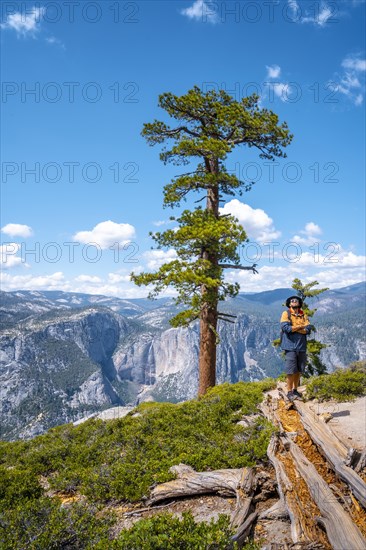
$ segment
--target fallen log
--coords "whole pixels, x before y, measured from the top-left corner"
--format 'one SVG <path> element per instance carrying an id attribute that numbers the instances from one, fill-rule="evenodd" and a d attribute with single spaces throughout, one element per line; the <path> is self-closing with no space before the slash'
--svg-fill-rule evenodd
<path id="1" fill-rule="evenodd" d="M 244 468 L 241 479 L 238 487 L 236 491 L 236 495 L 237 499 L 236 508 L 233 516 L 231 520 L 231 527 L 237 528 L 241 526 L 245 520 L 249 512 L 253 499 L 253 495 L 257 486 L 256 479 L 253 468 Z"/>
<path id="2" fill-rule="evenodd" d="M 296 498 L 293 485 L 287 475 L 283 464 L 276 456 L 279 446 L 279 442 L 278 437 L 275 435 L 272 437 L 267 450 L 267 454 L 275 469 L 280 500 L 280 506 L 287 511 L 290 518 L 291 526 L 291 537 L 294 543 L 305 542 L 309 543 L 312 542 L 311 538 L 307 533 L 307 529 L 305 524 L 302 520 L 302 516 L 301 505 Z"/>
<path id="3" fill-rule="evenodd" d="M 147 501 L 148 506 L 154 505 L 161 501 L 202 494 L 217 493 L 223 496 L 236 496 L 236 506 L 231 521 L 231 526 L 237 529 L 232 541 L 237 543 L 240 548 L 249 534 L 253 523 L 259 514 L 252 510 L 253 496 L 257 487 L 257 477 L 254 472 L 253 468 L 231 469 L 218 470 L 205 472 L 196 472 L 189 466 L 180 463 L 178 466 L 174 466 L 169 470 L 176 474 L 177 478 L 171 481 L 153 487 L 151 491 L 150 497 Z"/>
<path id="4" fill-rule="evenodd" d="M 366 508 L 366 484 L 356 472 L 345 464 L 347 460 L 348 452 L 347 448 L 333 435 L 327 424 L 317 421 L 313 414 L 309 410 L 305 404 L 299 401 L 294 401 L 295 409 L 300 413 L 303 425 L 311 438 L 316 444 L 339 477 L 349 486 L 357 500 Z"/>
<path id="5" fill-rule="evenodd" d="M 310 494 L 320 511 L 323 517 L 317 518 L 318 522 L 322 524 L 326 530 L 328 538 L 334 550 L 345 550 L 346 548 L 354 550 L 365 550 L 366 546 L 366 540 L 361 533 L 350 517 L 336 499 L 327 484 L 319 474 L 314 466 L 305 456 L 297 445 L 287 438 L 286 444 L 290 452 L 295 459 L 298 471 L 307 484 Z"/>
<path id="6" fill-rule="evenodd" d="M 196 472 L 189 466 L 180 463 L 178 466 L 174 466 L 169 470 L 176 474 L 177 478 L 171 481 L 158 485 L 151 490 L 150 498 L 147 501 L 147 505 L 153 505 L 160 501 L 201 494 L 216 493 L 225 496 L 237 496 L 237 491 L 242 480 L 243 473 L 243 469 L 227 469 L 203 472 Z"/>

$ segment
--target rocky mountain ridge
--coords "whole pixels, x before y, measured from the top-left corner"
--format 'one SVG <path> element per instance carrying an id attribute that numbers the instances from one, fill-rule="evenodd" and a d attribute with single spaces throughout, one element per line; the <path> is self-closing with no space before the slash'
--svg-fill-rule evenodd
<path id="1" fill-rule="evenodd" d="M 144 300 L 127 301 L 114 298 L 58 292 L 37 292 L 22 291 L 14 293 L 1 293 L 2 327 L 0 334 L 0 358 L 1 438 L 8 439 L 33 436 L 57 424 L 75 421 L 88 414 L 114 406 L 133 405 L 145 399 L 180 401 L 195 397 L 197 389 L 198 327 L 193 325 L 187 329 L 169 327 L 169 319 L 176 308 L 171 300 L 148 302 Z M 225 311 L 237 314 L 235 324 L 223 323 L 220 327 L 221 343 L 218 348 L 217 373 L 218 383 L 259 380 L 267 376 L 276 376 L 282 371 L 282 361 L 278 351 L 270 344 L 278 335 L 278 317 L 284 300 L 292 289 L 279 289 L 256 294 L 242 294 L 222 305 Z M 364 323 L 365 284 L 361 284 L 327 293 L 316 302 L 316 322 L 319 340 L 332 345 L 322 353 L 329 370 L 366 357 L 366 345 L 363 339 Z"/>

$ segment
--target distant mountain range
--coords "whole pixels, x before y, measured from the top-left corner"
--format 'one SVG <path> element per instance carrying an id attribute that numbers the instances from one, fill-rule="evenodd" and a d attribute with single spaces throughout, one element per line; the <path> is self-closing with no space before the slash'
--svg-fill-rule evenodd
<path id="1" fill-rule="evenodd" d="M 0 365 L 1 439 L 10 439 L 31 437 L 59 424 L 77 420 L 86 415 L 117 405 L 132 405 L 147 399 L 179 401 L 194 397 L 197 390 L 198 329 L 197 324 L 187 329 L 170 327 L 169 320 L 178 310 L 172 299 L 149 300 L 145 299 L 127 300 L 111 297 L 55 291 L 0 292 Z M 276 376 L 283 370 L 283 362 L 278 351 L 270 343 L 278 336 L 280 315 L 286 298 L 295 292 L 291 289 L 283 288 L 259 293 L 243 294 L 222 304 L 222 310 L 237 315 L 235 324 L 222 323 L 219 327 L 221 342 L 218 348 L 217 371 L 218 383 L 260 379 L 266 376 Z M 366 358 L 365 327 L 365 283 L 325 292 L 309 304 L 318 309 L 313 320 L 318 329 L 317 338 L 330 345 L 322 353 L 329 370 Z"/>

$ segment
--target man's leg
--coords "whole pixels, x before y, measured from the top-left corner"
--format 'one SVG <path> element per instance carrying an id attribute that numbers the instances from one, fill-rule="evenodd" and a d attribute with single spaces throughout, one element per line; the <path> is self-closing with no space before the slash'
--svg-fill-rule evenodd
<path id="1" fill-rule="evenodd" d="M 290 392 L 295 388 L 298 386 L 295 386 L 295 382 L 297 374 L 289 374 L 291 375 L 287 375 L 287 391 Z"/>
<path id="2" fill-rule="evenodd" d="M 299 385 L 301 376 L 301 372 L 298 372 L 293 375 L 294 378 L 293 383 L 293 388 L 291 389 L 297 389 Z"/>
<path id="3" fill-rule="evenodd" d="M 287 375 L 287 392 L 290 393 L 294 389 L 295 385 L 295 378 L 297 370 L 297 363 L 296 352 L 294 351 L 286 351 L 285 370 L 285 371 Z"/>
<path id="4" fill-rule="evenodd" d="M 295 389 L 297 389 L 300 383 L 301 374 L 303 374 L 304 373 L 306 368 L 307 356 L 306 352 L 298 352 L 297 355 L 297 370 L 295 382 Z"/>

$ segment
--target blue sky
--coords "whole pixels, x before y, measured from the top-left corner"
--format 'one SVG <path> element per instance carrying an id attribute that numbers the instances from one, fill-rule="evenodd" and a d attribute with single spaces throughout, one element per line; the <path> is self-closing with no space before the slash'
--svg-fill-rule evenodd
<path id="1" fill-rule="evenodd" d="M 240 251 L 243 264 L 258 263 L 259 273 L 227 271 L 227 279 L 240 281 L 242 291 L 258 291 L 290 286 L 294 276 L 336 289 L 365 279 L 365 2 L 361 0 L 334 1 L 254 0 L 237 2 L 171 1 L 108 1 L 98 2 L 1 2 L 2 89 L 1 203 L 2 290 L 49 289 L 107 294 L 130 298 L 144 296 L 148 290 L 135 287 L 129 280 L 129 272 L 154 269 L 175 255 L 173 250 L 155 251 L 148 232 L 169 227 L 169 217 L 180 212 L 162 208 L 162 188 L 182 167 L 166 166 L 159 160 L 159 147 L 150 148 L 140 135 L 143 123 L 166 117 L 157 106 L 158 94 L 168 91 L 181 95 L 197 84 L 203 90 L 224 88 L 237 99 L 255 92 L 259 94 L 261 105 L 276 112 L 295 135 L 286 157 L 271 165 L 262 161 L 254 150 L 238 149 L 227 159 L 227 167 L 245 179 L 256 181 L 251 191 L 238 198 L 228 197 L 223 211 L 235 214 L 247 232 L 250 243 Z"/>

